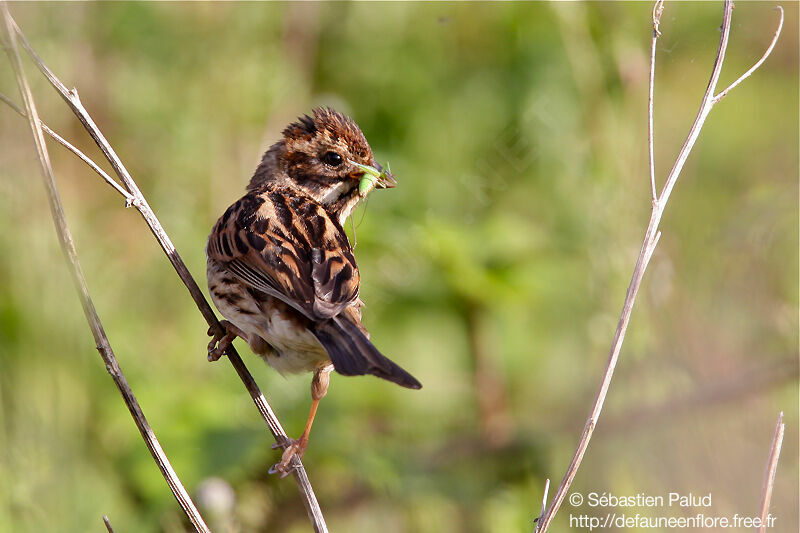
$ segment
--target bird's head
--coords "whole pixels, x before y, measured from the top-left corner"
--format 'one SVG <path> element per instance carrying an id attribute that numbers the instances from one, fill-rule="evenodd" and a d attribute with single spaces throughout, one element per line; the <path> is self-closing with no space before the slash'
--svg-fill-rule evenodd
<path id="1" fill-rule="evenodd" d="M 343 223 L 355 205 L 373 188 L 390 188 L 396 185 L 395 178 L 375 162 L 371 148 L 357 124 L 350 118 L 329 108 L 315 108 L 312 117 L 304 115 L 283 130 L 283 139 L 269 149 L 248 187 L 252 191 L 265 182 L 280 180 L 313 198 Z"/>

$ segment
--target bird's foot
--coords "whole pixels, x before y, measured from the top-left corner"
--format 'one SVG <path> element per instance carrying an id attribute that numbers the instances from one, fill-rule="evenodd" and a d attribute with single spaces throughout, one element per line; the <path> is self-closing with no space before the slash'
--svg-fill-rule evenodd
<path id="1" fill-rule="evenodd" d="M 211 362 L 216 361 L 221 358 L 224 353 L 232 343 L 234 339 L 238 336 L 245 338 L 244 333 L 237 327 L 227 320 L 223 320 L 219 322 L 224 331 L 223 335 L 219 332 L 215 332 L 214 328 L 209 328 L 207 334 L 213 338 L 208 345 L 208 360 Z"/>
<path id="2" fill-rule="evenodd" d="M 288 439 L 290 444 L 286 447 L 282 455 L 281 461 L 272 466 L 269 470 L 270 474 L 280 473 L 280 478 L 286 478 L 294 469 L 296 465 L 293 462 L 294 457 L 301 459 L 308 445 L 308 438 L 302 437 L 296 440 L 292 439 Z M 279 448 L 284 445 L 277 443 L 272 445 L 273 449 Z"/>

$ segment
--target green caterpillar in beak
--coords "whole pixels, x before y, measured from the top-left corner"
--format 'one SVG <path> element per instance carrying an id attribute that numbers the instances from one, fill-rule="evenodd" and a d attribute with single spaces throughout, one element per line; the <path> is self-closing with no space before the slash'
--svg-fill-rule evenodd
<path id="1" fill-rule="evenodd" d="M 364 172 L 364 173 L 359 182 L 358 188 L 359 196 L 364 199 L 381 181 L 387 179 L 387 172 L 384 170 L 380 171 L 373 167 L 361 164 L 351 161 L 352 164 Z"/>

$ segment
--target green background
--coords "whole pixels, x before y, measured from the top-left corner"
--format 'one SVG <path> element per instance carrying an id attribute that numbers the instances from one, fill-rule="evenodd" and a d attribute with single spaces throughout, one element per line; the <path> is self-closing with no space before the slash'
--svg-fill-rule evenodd
<path id="1" fill-rule="evenodd" d="M 395 190 L 375 192 L 355 213 L 365 322 L 377 347 L 424 382 L 422 391 L 408 391 L 377 379 L 334 377 L 318 416 L 304 461 L 332 531 L 491 532 L 532 531 L 546 477 L 558 485 L 580 435 L 601 375 L 650 210 L 646 136 L 651 3 L 521 4 L 41 3 L 9 6 L 42 58 L 81 98 L 144 192 L 192 272 L 204 288 L 205 239 L 217 217 L 240 196 L 261 155 L 287 123 L 319 104 L 331 105 L 358 121 L 381 163 L 389 162 L 400 183 Z M 798 5 L 788 3 L 783 36 L 766 64 L 714 109 L 674 191 L 662 224 L 663 236 L 644 280 L 606 406 L 573 489 L 578 492 L 663 495 L 674 492 L 712 495 L 712 508 L 620 508 L 653 516 L 755 516 L 775 417 L 785 410 L 787 428 L 773 500 L 777 531 L 798 531 L 798 209 Z M 187 527 L 95 350 L 57 244 L 27 125 L 8 108 L 1 109 L 0 126 L 0 531 L 103 531 L 100 515 L 108 514 L 117 531 L 180 531 Z M 140 217 L 72 155 L 50 144 L 57 179 L 90 288 L 119 361 L 165 450 L 215 531 L 309 531 L 295 483 L 266 474 L 278 457 L 265 426 L 227 361 L 206 362 L 206 325 Z M 721 3 L 667 3 L 661 27 L 655 89 L 656 173 L 662 184 L 699 106 L 718 44 Z M 730 47 L 720 86 L 725 86 L 758 59 L 772 36 L 778 16 L 769 2 L 736 5 Z M 283 378 L 239 344 L 240 351 L 290 435 L 300 434 L 310 401 L 308 375 Z M 57 95 L 28 67 L 42 119 L 99 161 L 99 153 Z M 570 513 L 605 516 L 607 509 L 565 505 L 553 530 L 569 530 Z M 236 494 L 232 507 L 224 507 L 207 484 L 218 477 Z M 19 101 L 10 65 L 1 61 L 0 91 Z"/>

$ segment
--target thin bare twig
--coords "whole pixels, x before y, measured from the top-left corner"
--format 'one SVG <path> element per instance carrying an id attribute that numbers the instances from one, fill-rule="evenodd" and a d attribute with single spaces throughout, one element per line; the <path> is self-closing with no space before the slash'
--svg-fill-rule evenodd
<path id="1" fill-rule="evenodd" d="M 69 90 L 47 66 L 32 47 L 14 20 L 9 16 L 9 23 L 18 36 L 20 43 L 36 65 L 68 105 L 98 146 L 133 199 L 127 203 L 135 206 L 140 213 L 186 287 L 204 318 L 214 332 L 224 333 L 214 312 L 151 208 L 124 165 L 82 104 L 76 89 Z M 275 439 L 280 445 L 285 446 L 290 442 L 282 426 L 250 373 L 232 344 L 225 352 Z M 293 460 L 294 469 L 293 474 L 302 495 L 307 513 L 316 533 L 327 533 L 327 527 L 320 507 L 301 461 L 295 456 Z"/>
<path id="2" fill-rule="evenodd" d="M 760 508 L 760 524 L 757 529 L 758 533 L 764 533 L 768 524 L 769 510 L 771 498 L 773 490 L 778 460 L 780 455 L 785 428 L 783 421 L 783 412 L 781 411 L 778 417 L 772 442 L 764 478 Z"/>
<path id="3" fill-rule="evenodd" d="M 131 206 L 134 200 L 133 196 L 123 188 L 101 168 L 95 162 L 53 130 L 43 122 L 38 121 L 44 131 L 60 144 L 72 152 L 78 157 L 100 176 L 113 188 L 126 199 L 126 207 Z M 19 108 L 10 98 L 0 92 L 0 99 L 24 118 L 28 117 L 23 109 Z"/>
<path id="4" fill-rule="evenodd" d="M 178 502 L 197 531 L 203 533 L 210 531 L 174 470 L 145 417 L 132 390 L 119 366 L 90 295 L 66 220 L 56 184 L 53 171 L 34 100 L 22 66 L 17 43 L 17 38 L 6 2 L 1 5 L 4 20 L 3 31 L 7 54 L 15 72 L 20 92 L 24 102 L 28 119 L 38 156 L 38 160 L 48 195 L 49 204 L 62 250 L 70 266 L 70 272 L 79 294 L 86 318 L 95 340 L 97 348 L 109 373 L 117 386 L 150 452 Z"/>
<path id="5" fill-rule="evenodd" d="M 539 520 L 544 516 L 547 508 L 548 495 L 550 486 L 550 479 L 547 477 L 543 493 L 542 501 L 539 518 L 536 519 Z"/>
<path id="6" fill-rule="evenodd" d="M 652 203 L 657 201 L 657 192 L 655 179 L 654 160 L 654 124 L 653 113 L 654 85 L 656 46 L 660 31 L 659 26 L 664 7 L 663 0 L 657 0 L 654 5 L 652 14 L 653 32 L 651 48 L 651 54 L 649 78 L 648 119 L 648 131 L 649 165 Z"/>
<path id="7" fill-rule="evenodd" d="M 105 526 L 108 532 L 109 533 L 114 533 L 114 531 L 110 521 L 107 516 L 103 515 L 102 518 Z"/>
<path id="8" fill-rule="evenodd" d="M 747 71 L 720 93 L 714 97 L 715 103 L 716 103 L 723 99 L 727 94 L 727 93 L 746 79 L 759 68 L 771 53 L 777 42 L 783 27 L 784 17 L 784 11 L 781 5 L 776 7 L 776 8 L 780 13 L 779 23 L 772 40 L 767 49 L 759 60 Z"/>
<path id="9" fill-rule="evenodd" d="M 725 0 L 724 5 L 720 40 L 711 75 L 696 118 L 657 199 L 653 202 L 651 216 L 626 296 L 608 359 L 591 412 L 587 420 L 576 450 L 564 476 L 545 515 L 539 520 L 536 532 L 545 532 L 552 521 L 576 475 L 595 428 L 605 400 L 622 346 L 637 294 L 647 266 L 661 235 L 658 227 L 668 200 L 683 167 L 699 135 L 705 120 L 718 99 L 714 95 L 724 61 L 729 38 L 733 5 L 732 0 Z M 657 7 L 663 0 L 656 0 Z M 654 19 L 658 10 L 654 8 Z M 757 63 L 756 68 L 764 61 Z"/>

